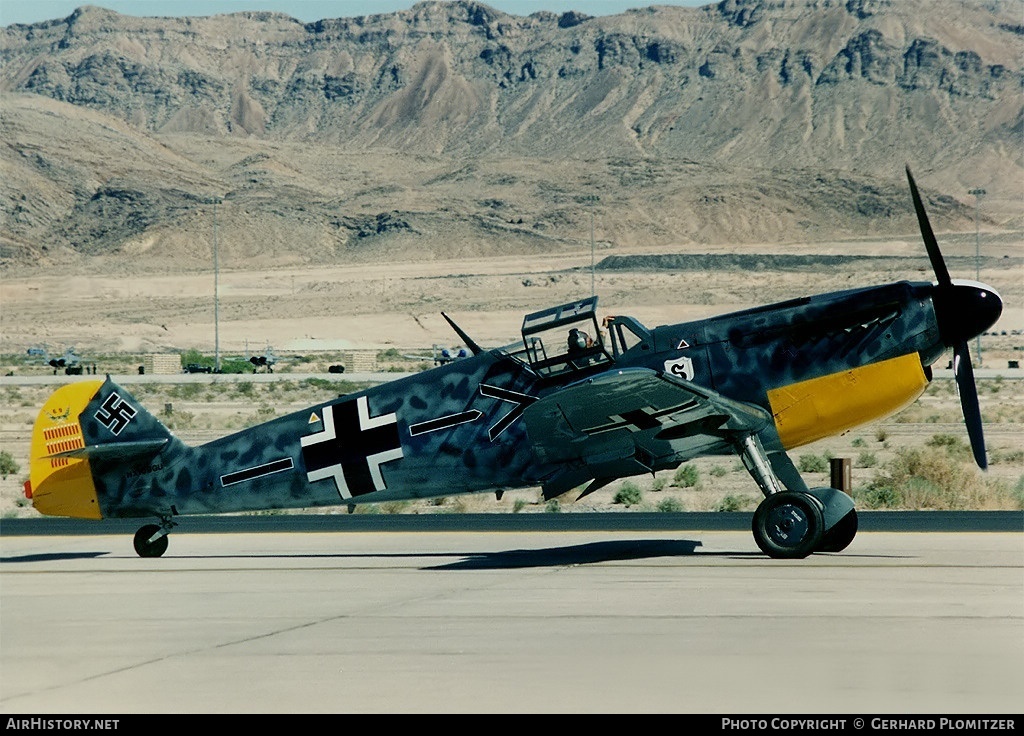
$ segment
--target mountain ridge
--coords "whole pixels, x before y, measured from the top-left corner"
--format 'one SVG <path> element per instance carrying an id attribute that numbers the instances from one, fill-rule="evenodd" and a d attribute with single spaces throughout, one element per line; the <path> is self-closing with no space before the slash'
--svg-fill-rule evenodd
<path id="1" fill-rule="evenodd" d="M 1024 27 L 1013 10 L 1021 4 L 859 0 L 730 0 L 697 8 L 652 6 L 598 19 L 571 12 L 512 16 L 478 2 L 421 2 L 407 11 L 303 23 L 280 13 L 250 12 L 202 18 L 137 18 L 86 5 L 67 18 L 0 29 L 0 126 L 4 139 L 0 256 L 8 266 L 124 254 L 139 262 L 198 262 L 213 201 L 219 201 L 227 258 L 263 258 L 268 264 L 362 258 L 422 257 L 574 247 L 584 243 L 593 211 L 604 246 L 771 242 L 913 232 L 902 163 L 912 164 L 940 230 L 973 226 L 973 187 L 986 189 L 983 218 L 987 227 L 1021 227 Z"/>

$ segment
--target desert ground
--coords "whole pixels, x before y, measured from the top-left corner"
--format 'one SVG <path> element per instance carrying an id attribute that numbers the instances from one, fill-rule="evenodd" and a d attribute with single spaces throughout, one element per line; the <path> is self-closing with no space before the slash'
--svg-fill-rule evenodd
<path id="1" fill-rule="evenodd" d="M 245 389 L 212 378 L 197 389 L 171 385 L 133 387 L 134 393 L 188 442 L 200 442 L 332 397 L 338 389 L 306 376 L 323 375 L 344 349 L 381 351 L 382 370 L 422 370 L 434 346 L 455 347 L 459 341 L 440 313 L 444 310 L 481 346 L 493 347 L 516 342 L 524 313 L 596 293 L 603 314 L 629 314 L 651 327 L 810 294 L 898 280 L 932 280 L 920 240 L 910 234 L 904 240 L 861 240 L 745 249 L 758 257 L 753 270 L 727 269 L 717 271 L 609 270 L 599 267 L 604 256 L 643 253 L 606 245 L 545 255 L 301 267 L 264 271 L 233 262 L 218 270 L 178 273 L 138 271 L 112 259 L 46 269 L 9 268 L 0 279 L 0 375 L 51 375 L 53 369 L 25 358 L 27 349 L 41 346 L 58 355 L 71 346 L 100 374 L 127 372 L 147 353 L 172 353 L 192 349 L 244 357 L 271 346 L 277 356 L 279 384 L 253 384 Z M 944 502 L 953 507 L 1019 508 L 1024 489 L 1024 372 L 1007 367 L 1024 353 L 1024 284 L 1019 233 L 986 233 L 980 240 L 984 266 L 977 275 L 1004 296 L 1004 315 L 991 333 L 981 337 L 982 366 L 998 373 L 978 380 L 991 460 L 989 473 L 982 475 L 963 457 L 962 495 Z M 807 456 L 808 469 L 831 456 L 854 459 L 854 488 L 867 489 L 902 448 L 915 446 L 961 452 L 966 439 L 953 382 L 940 374 L 915 406 L 888 420 L 792 452 L 794 460 Z M 694 462 L 696 486 L 673 476 L 631 479 L 644 498 L 628 507 L 666 510 L 753 509 L 760 494 L 736 458 L 709 458 Z M 17 386 L 1 378 L 0 440 L 21 467 L 2 480 L 0 515 L 30 515 L 20 489 L 27 472 L 28 442 L 36 411 L 53 386 Z M 506 495 L 501 502 L 488 495 L 389 509 L 395 511 L 471 510 L 476 511 L 625 509 L 615 499 L 620 483 L 573 504 L 567 495 L 555 507 L 542 500 L 537 489 Z M 830 269 L 773 268 L 772 253 L 865 255 L 877 257 Z M 954 277 L 975 278 L 974 268 L 958 273 L 976 252 L 975 232 L 939 236 Z M 813 485 L 828 485 L 827 469 L 806 473 Z M 891 256 L 920 257 L 920 266 L 906 273 L 906 261 Z"/>
<path id="2" fill-rule="evenodd" d="M 374 263 L 319 265 L 268 270 L 250 268 L 243 260 L 202 271 L 133 271 L 130 259 L 105 256 L 47 268 L 13 267 L 0 271 L 0 354 L 15 356 L 34 346 L 44 346 L 55 354 L 74 346 L 84 357 L 113 353 L 179 352 L 190 348 L 213 352 L 216 339 L 222 352 L 238 354 L 271 346 L 280 354 L 343 349 L 411 350 L 459 341 L 440 313 L 445 312 L 482 346 L 499 346 L 518 340 L 523 314 L 597 293 L 604 314 L 630 314 L 649 326 L 679 322 L 801 296 L 900 280 L 929 281 L 933 278 L 918 234 L 897 240 L 848 240 L 839 242 L 742 246 L 752 268 L 709 271 L 603 270 L 601 260 L 610 255 L 694 253 L 693 248 L 625 248 L 598 241 L 593 247 L 546 254 L 446 260 L 397 259 Z M 977 245 L 974 232 L 939 236 L 953 278 L 976 278 L 995 287 L 1004 299 L 1004 312 L 995 332 L 1024 329 L 1024 245 L 1019 231 L 986 233 L 978 241 L 984 266 L 976 272 L 973 258 Z M 870 256 L 839 268 L 773 268 L 772 255 Z M 994 362 L 1020 357 L 1013 340 L 986 340 Z M 703 247 L 700 252 L 712 255 L 738 252 L 735 246 Z M 909 271 L 907 259 L 919 259 Z"/>

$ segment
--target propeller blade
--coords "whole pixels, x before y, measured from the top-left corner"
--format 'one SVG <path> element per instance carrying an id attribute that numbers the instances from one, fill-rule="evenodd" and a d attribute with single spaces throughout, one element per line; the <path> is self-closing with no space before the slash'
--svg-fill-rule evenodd
<path id="1" fill-rule="evenodd" d="M 979 403 L 970 353 L 966 342 L 960 342 L 954 348 L 954 374 L 963 414 L 974 457 L 978 467 L 983 470 L 987 469 L 986 451 Z"/>
<path id="2" fill-rule="evenodd" d="M 951 285 L 952 281 L 939 249 L 937 241 L 931 227 L 915 182 L 908 165 L 906 171 L 917 216 L 923 240 L 932 266 L 940 286 Z"/>

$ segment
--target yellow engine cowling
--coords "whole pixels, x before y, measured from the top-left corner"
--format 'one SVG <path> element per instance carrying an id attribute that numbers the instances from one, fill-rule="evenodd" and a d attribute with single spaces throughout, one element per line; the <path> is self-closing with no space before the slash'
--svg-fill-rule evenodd
<path id="1" fill-rule="evenodd" d="M 928 383 L 918 353 L 910 354 L 769 390 L 768 396 L 778 432 L 784 448 L 791 449 L 826 437 L 833 436 L 860 425 L 889 416 L 912 403 L 922 394 Z"/>

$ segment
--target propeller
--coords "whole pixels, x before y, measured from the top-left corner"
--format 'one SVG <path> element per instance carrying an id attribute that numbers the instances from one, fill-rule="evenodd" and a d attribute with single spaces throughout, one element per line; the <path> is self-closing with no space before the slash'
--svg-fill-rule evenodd
<path id="1" fill-rule="evenodd" d="M 953 367 L 957 390 L 974 458 L 980 469 L 987 469 L 986 451 L 978 396 L 968 344 L 968 340 L 982 333 L 997 321 L 1002 311 L 1002 301 L 998 294 L 988 286 L 975 282 L 963 281 L 953 282 L 943 259 L 909 166 L 906 171 L 922 236 L 937 282 L 932 295 L 940 336 L 944 345 L 952 347 L 954 352 Z"/>

